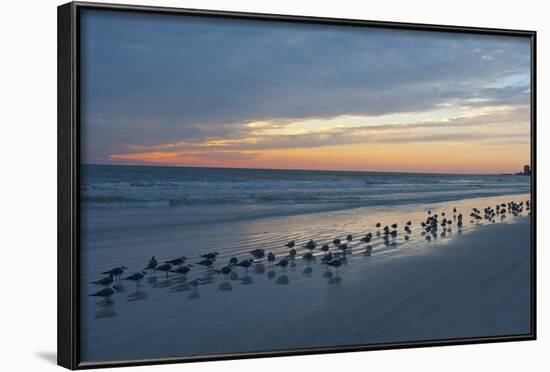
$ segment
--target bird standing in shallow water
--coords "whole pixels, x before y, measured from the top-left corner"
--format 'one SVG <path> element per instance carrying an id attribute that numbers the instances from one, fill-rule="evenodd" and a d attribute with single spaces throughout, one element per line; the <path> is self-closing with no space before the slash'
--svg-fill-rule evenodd
<path id="1" fill-rule="evenodd" d="M 245 260 L 238 263 L 237 266 L 242 267 L 246 269 L 247 272 L 248 270 L 248 268 L 252 265 L 252 261 L 250 258 L 249 260 Z"/>
<path id="2" fill-rule="evenodd" d="M 124 279 L 125 280 L 135 281 L 136 283 L 136 287 L 139 287 L 140 285 L 141 280 L 145 277 L 144 272 L 138 272 L 129 276 Z"/>
<path id="3" fill-rule="evenodd" d="M 114 286 L 110 286 L 112 287 L 107 287 L 95 293 L 90 295 L 90 296 L 99 297 L 104 297 L 105 299 L 105 303 L 109 303 L 110 301 L 111 296 L 115 294 L 116 292 L 116 290 Z"/>
<path id="4" fill-rule="evenodd" d="M 145 270 L 155 270 L 158 264 L 157 260 L 156 259 L 153 255 L 148 264 L 144 269 Z"/>
<path id="5" fill-rule="evenodd" d="M 103 274 L 107 274 L 114 275 L 112 276 L 116 279 L 120 279 L 120 276 L 125 272 L 123 271 L 127 270 L 127 267 L 123 266 L 119 266 L 121 267 L 117 267 L 110 270 L 102 273 Z"/>
<path id="6" fill-rule="evenodd" d="M 338 268 L 342 265 L 342 263 L 341 259 L 335 259 L 327 263 L 329 264 L 327 265 L 335 267 L 338 272 Z"/>
<path id="7" fill-rule="evenodd" d="M 263 249 L 255 249 L 249 252 L 256 260 L 263 260 L 263 259 L 265 255 L 265 250 Z"/>
<path id="8" fill-rule="evenodd" d="M 276 255 L 271 252 L 269 252 L 268 255 L 267 259 L 270 265 L 271 264 L 276 260 Z"/>
<path id="9" fill-rule="evenodd" d="M 311 239 L 304 247 L 308 249 L 313 250 L 316 248 L 317 244 L 314 240 Z"/>
<path id="10" fill-rule="evenodd" d="M 166 272 L 166 277 L 168 277 L 168 274 L 171 269 L 172 269 L 172 265 L 168 263 L 166 263 L 157 267 L 157 270 Z"/>
<path id="11" fill-rule="evenodd" d="M 213 253 L 209 253 L 201 255 L 200 256 L 200 257 L 211 260 L 215 260 L 217 257 L 219 253 L 217 252 L 211 252 Z"/>
<path id="12" fill-rule="evenodd" d="M 293 240 L 289 242 L 285 245 L 285 246 L 289 248 L 293 248 L 295 245 L 295 241 Z"/>
<path id="13" fill-rule="evenodd" d="M 198 264 L 204 266 L 208 268 L 212 266 L 214 263 L 214 261 L 210 259 L 204 259 L 197 263 Z M 160 266 L 158 269 L 160 270 Z"/>
<path id="14" fill-rule="evenodd" d="M 283 271 L 286 271 L 286 267 L 287 267 L 289 263 L 288 260 L 284 259 L 283 259 L 277 263 L 275 264 L 280 267 L 281 267 Z"/>
<path id="15" fill-rule="evenodd" d="M 164 262 L 169 263 L 174 266 L 180 266 L 188 259 L 184 256 L 178 258 L 166 261 Z"/>
<path id="16" fill-rule="evenodd" d="M 187 265 L 183 265 L 174 270 L 171 270 L 171 272 L 179 274 L 185 276 L 191 269 L 192 268 Z"/>
<path id="17" fill-rule="evenodd" d="M 105 286 L 108 285 L 112 284 L 114 280 L 114 278 L 112 274 L 108 274 L 110 275 L 97 281 L 91 282 L 92 284 Z"/>

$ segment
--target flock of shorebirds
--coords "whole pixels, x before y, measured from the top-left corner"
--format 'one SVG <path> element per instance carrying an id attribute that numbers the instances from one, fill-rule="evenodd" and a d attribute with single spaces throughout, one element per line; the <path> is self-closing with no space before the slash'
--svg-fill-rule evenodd
<path id="1" fill-rule="evenodd" d="M 153 256 L 142 270 L 125 277 L 121 277 L 128 269 L 124 266 L 119 266 L 102 273 L 107 276 L 91 283 L 105 287 L 89 296 L 104 297 L 107 304 L 117 291 L 117 285 L 121 280 L 134 281 L 137 288 L 148 273 L 164 272 L 167 278 L 171 272 L 186 279 L 187 274 L 192 271 L 194 265 L 198 265 L 212 272 L 228 276 L 239 268 L 247 271 L 253 264 L 266 262 L 270 265 L 278 266 L 283 272 L 299 256 L 308 263 L 318 257 L 313 251 L 322 251 L 321 263 L 336 270 L 346 262 L 346 255 L 352 252 L 353 234 L 349 234 L 343 239 L 337 238 L 332 241 L 334 248 L 329 244 L 320 245 L 315 240 L 311 239 L 303 245 L 304 251 L 298 252 L 295 239 L 285 244 L 288 251 L 284 257 L 278 258 L 274 252 L 267 252 L 262 248 L 257 248 L 249 252 L 251 257 L 240 259 L 236 257 L 231 257 L 228 263 L 217 269 L 215 267 L 219 252 L 202 253 L 198 262 L 191 264 L 187 257 L 183 256 L 160 262 Z M 453 224 L 460 231 L 464 223 L 465 216 L 453 207 L 451 216 L 446 216 L 444 211 L 439 215 L 428 210 L 426 219 L 420 222 L 421 234 L 427 241 L 443 237 L 452 232 Z M 530 201 L 516 203 L 512 202 L 498 204 L 494 208 L 489 206 L 481 210 L 474 207 L 469 215 L 471 224 L 483 221 L 495 223 L 497 219 L 504 220 L 507 215 L 520 216 L 525 209 L 530 215 L 531 205 Z M 375 233 L 369 232 L 359 240 L 365 244 L 363 254 L 370 256 L 373 250 L 373 244 L 375 240 L 382 240 L 382 244 L 387 247 L 397 246 L 396 238 L 399 233 L 397 223 L 384 226 L 378 221 Z M 404 240 L 408 241 L 412 232 L 412 221 L 408 221 L 403 226 Z M 196 288 L 201 284 L 201 279 L 197 278 L 188 283 L 191 287 Z"/>

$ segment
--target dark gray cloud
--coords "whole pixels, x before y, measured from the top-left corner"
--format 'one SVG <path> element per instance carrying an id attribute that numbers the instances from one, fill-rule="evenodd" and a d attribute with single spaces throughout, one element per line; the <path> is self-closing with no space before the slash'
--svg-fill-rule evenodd
<path id="1" fill-rule="evenodd" d="M 529 101 L 529 40 L 521 38 L 297 24 L 168 16 L 85 10 L 82 23 L 82 106 L 83 132 L 86 137 L 84 158 L 92 159 L 104 156 L 127 145 L 143 145 L 241 135 L 243 124 L 257 120 L 281 120 L 350 115 L 378 115 L 432 110 L 443 103 L 466 106 L 495 105 L 526 105 Z M 520 77 L 511 84 L 501 84 L 513 76 Z"/>

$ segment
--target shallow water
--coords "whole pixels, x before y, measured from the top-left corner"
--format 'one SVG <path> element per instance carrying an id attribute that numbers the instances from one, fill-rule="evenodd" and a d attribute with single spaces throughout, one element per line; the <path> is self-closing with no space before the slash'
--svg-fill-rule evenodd
<path id="1" fill-rule="evenodd" d="M 322 309 L 328 298 L 345 292 L 346 283 L 361 279 L 366 270 L 383 269 L 388 260 L 404 260 L 412 256 L 440 254 L 448 243 L 475 229 L 477 222 L 470 223 L 469 213 L 472 207 L 483 208 L 504 202 L 529 200 L 529 194 L 468 199 L 450 202 L 376 206 L 288 216 L 181 226 L 170 226 L 154 229 L 135 229 L 129 234 L 127 229 L 95 231 L 93 238 L 83 240 L 82 281 L 82 329 L 83 333 L 82 360 L 120 360 L 131 358 L 163 357 L 280 349 L 287 347 L 327 346 L 326 341 L 306 334 L 299 338 L 271 340 L 272 328 L 290 326 L 284 319 L 292 319 L 314 309 Z M 296 240 L 299 256 L 285 269 L 263 263 L 255 264 L 247 270 L 239 267 L 232 275 L 226 276 L 195 266 L 185 279 L 174 274 L 150 273 L 138 288 L 134 283 L 123 281 L 119 286 L 120 291 L 109 304 L 88 295 L 99 288 L 87 283 L 97 279 L 101 272 L 120 265 L 128 266 L 128 274 L 142 269 L 153 254 L 161 261 L 184 255 L 197 263 L 199 253 L 219 251 L 216 268 L 226 265 L 230 257 L 249 258 L 248 252 L 258 247 L 277 254 L 277 261 L 286 256 L 289 250 L 284 245 L 290 240 Z M 316 259 L 309 263 L 299 257 L 306 249 L 301 246 L 313 238 L 321 245 L 337 238 L 344 240 L 347 234 L 353 234 L 352 249 L 345 257 L 345 264 L 338 269 L 328 268 L 320 260 L 322 253 L 315 250 Z M 465 216 L 463 229 L 457 229 L 455 220 L 451 232 L 430 242 L 421 235 L 420 221 L 425 220 L 428 210 L 452 218 L 452 207 Z M 385 247 L 381 238 L 376 238 L 375 222 L 381 222 L 382 226 L 397 223 L 399 232 L 395 246 Z M 364 254 L 365 244 L 358 241 L 369 231 L 375 234 L 371 255 Z M 83 219 L 89 213 L 98 218 L 111 214 L 110 209 L 84 209 Z M 405 242 L 403 228 L 404 222 L 413 221 L 409 240 Z M 510 215 L 494 223 L 514 223 L 515 216 Z M 201 283 L 196 289 L 189 285 L 190 280 L 201 278 Z M 240 333 L 244 330 L 251 333 L 249 339 Z M 333 342 L 347 343 L 345 338 Z M 336 251 L 333 244 L 330 251 Z"/>

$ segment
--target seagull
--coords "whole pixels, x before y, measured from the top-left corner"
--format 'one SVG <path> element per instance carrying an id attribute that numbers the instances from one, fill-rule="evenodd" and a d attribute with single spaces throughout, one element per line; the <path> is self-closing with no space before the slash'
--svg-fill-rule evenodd
<path id="1" fill-rule="evenodd" d="M 333 254 L 329 252 L 329 253 L 325 255 L 322 259 L 322 263 L 327 263 L 331 261 L 332 261 L 333 257 Z"/>
<path id="2" fill-rule="evenodd" d="M 145 275 L 143 274 L 146 272 L 137 272 L 125 278 L 124 280 L 128 280 L 135 281 L 137 286 L 138 286 L 139 288 L 141 279 L 143 279 Z"/>
<path id="3" fill-rule="evenodd" d="M 276 264 L 276 265 L 281 267 L 284 270 L 286 270 L 286 266 L 287 267 L 289 263 L 288 260 L 284 259 L 283 259 L 277 263 Z"/>
<path id="4" fill-rule="evenodd" d="M 184 256 L 182 256 L 182 257 L 166 261 L 165 262 L 165 263 L 169 263 L 174 266 L 180 266 L 188 259 Z"/>
<path id="5" fill-rule="evenodd" d="M 252 265 L 252 261 L 250 258 L 249 260 L 245 260 L 238 263 L 237 266 L 244 267 L 248 272 L 248 268 Z"/>
<path id="6" fill-rule="evenodd" d="M 198 264 L 207 267 L 211 267 L 213 265 L 214 261 L 215 260 L 209 259 L 205 259 L 197 263 Z M 158 269 L 160 270 L 160 266 Z"/>
<path id="7" fill-rule="evenodd" d="M 88 295 L 90 296 L 99 297 L 103 297 L 105 298 L 105 302 L 108 303 L 110 302 L 110 297 L 117 292 L 114 286 L 109 286 L 111 287 L 107 287 L 93 294 Z"/>
<path id="8" fill-rule="evenodd" d="M 217 252 L 211 252 L 213 253 L 209 253 L 201 255 L 200 256 L 200 257 L 211 260 L 215 260 L 219 253 Z"/>
<path id="9" fill-rule="evenodd" d="M 93 284 L 105 286 L 112 284 L 114 280 L 112 274 L 108 274 L 110 275 L 107 277 L 105 277 L 97 281 L 91 282 L 91 284 Z"/>
<path id="10" fill-rule="evenodd" d="M 156 260 L 155 256 L 153 256 L 146 267 L 145 266 L 144 270 L 155 270 L 158 264 L 157 260 Z"/>
<path id="11" fill-rule="evenodd" d="M 336 267 L 337 271 L 338 269 L 341 265 L 342 263 L 341 259 L 335 259 L 333 260 L 329 262 L 328 261 L 328 265 L 335 267 Z"/>
<path id="12" fill-rule="evenodd" d="M 311 252 L 306 252 L 303 256 L 304 259 L 309 260 L 313 259 L 314 256 L 313 255 Z"/>
<path id="13" fill-rule="evenodd" d="M 227 276 L 228 275 L 230 274 L 232 270 L 231 266 L 225 266 L 221 268 L 220 273 L 221 273 Z"/>
<path id="14" fill-rule="evenodd" d="M 184 277 L 191 269 L 192 268 L 188 265 L 183 265 L 174 270 L 170 270 L 170 272 L 171 272 L 183 275 Z"/>
<path id="15" fill-rule="evenodd" d="M 157 267 L 157 270 L 166 272 L 166 277 L 168 277 L 169 270 L 170 272 L 172 268 L 172 265 L 169 263 L 165 263 Z"/>
<path id="16" fill-rule="evenodd" d="M 121 267 L 117 267 L 110 270 L 102 273 L 103 274 L 110 274 L 114 276 L 116 278 L 120 278 L 120 276 L 126 269 L 127 271 L 127 267 L 123 266 L 119 266 Z"/>
<path id="17" fill-rule="evenodd" d="M 255 249 L 249 252 L 254 258 L 258 260 L 262 260 L 264 258 L 265 254 L 265 250 L 263 249 Z"/>
<path id="18" fill-rule="evenodd" d="M 317 244 L 314 240 L 311 239 L 304 247 L 308 249 L 312 250 L 316 248 Z"/>

